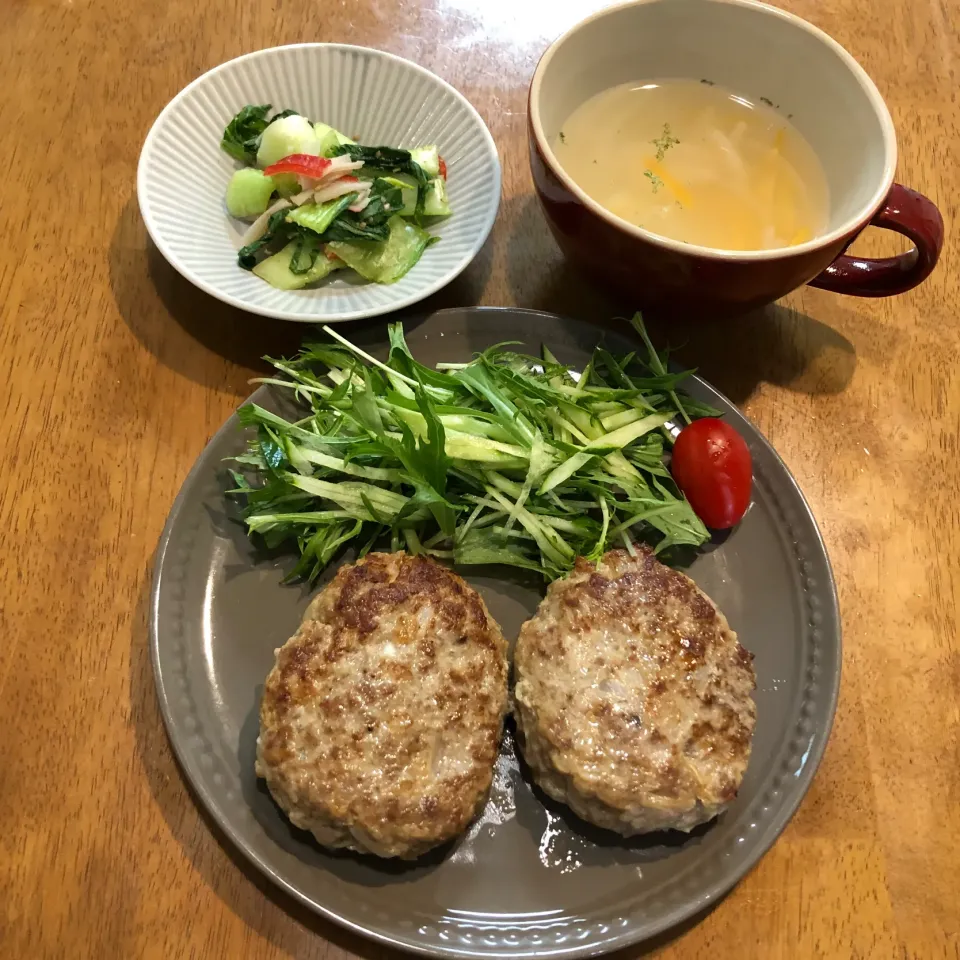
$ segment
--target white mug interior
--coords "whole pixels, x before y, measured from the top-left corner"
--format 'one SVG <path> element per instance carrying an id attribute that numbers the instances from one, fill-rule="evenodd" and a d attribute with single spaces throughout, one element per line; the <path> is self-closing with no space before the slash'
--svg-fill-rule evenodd
<path id="1" fill-rule="evenodd" d="M 599 92 L 622 83 L 678 77 L 709 80 L 747 98 L 769 100 L 807 138 L 823 165 L 831 195 L 828 228 L 809 242 L 780 250 L 727 252 L 741 259 L 799 254 L 824 245 L 850 231 L 872 214 L 891 188 L 896 162 L 896 138 L 890 114 L 876 87 L 854 58 L 829 36 L 798 17 L 752 0 L 643 0 L 604 10 L 577 25 L 549 48 L 537 68 L 531 87 L 531 121 L 543 153 L 562 171 L 550 145 L 573 110 Z M 654 236 L 599 207 L 563 172 L 564 182 L 590 207 L 623 228 L 649 238 Z M 707 255 L 724 253 L 655 236 L 660 243 Z"/>

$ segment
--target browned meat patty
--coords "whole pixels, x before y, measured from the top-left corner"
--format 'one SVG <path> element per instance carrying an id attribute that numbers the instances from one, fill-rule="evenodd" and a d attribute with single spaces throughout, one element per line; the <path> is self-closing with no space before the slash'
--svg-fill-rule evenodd
<path id="1" fill-rule="evenodd" d="M 621 549 L 608 552 L 596 566 L 580 558 L 571 574 L 553 583 L 534 617 L 523 625 L 515 650 L 516 709 L 525 757 L 539 785 L 549 796 L 570 806 L 582 819 L 625 835 L 668 828 L 686 831 L 715 816 L 735 798 L 748 762 L 756 716 L 752 656 L 740 644 L 723 615 L 690 578 L 663 565 L 645 548 L 634 558 Z"/>
<path id="2" fill-rule="evenodd" d="M 491 782 L 507 700 L 506 644 L 479 595 L 456 575 L 429 558 L 396 554 L 371 554 L 356 564 L 344 566 L 310 605 L 299 630 L 279 651 L 262 696 L 256 770 L 293 824 L 312 833 L 321 844 L 373 853 L 382 857 L 413 858 L 461 833 L 485 801 Z"/>

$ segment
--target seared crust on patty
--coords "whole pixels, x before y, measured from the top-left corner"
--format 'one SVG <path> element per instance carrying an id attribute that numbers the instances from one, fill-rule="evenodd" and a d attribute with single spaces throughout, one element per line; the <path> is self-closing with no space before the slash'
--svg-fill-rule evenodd
<path id="1" fill-rule="evenodd" d="M 429 558 L 397 554 L 371 554 L 356 564 L 342 566 L 331 583 L 310 603 L 299 631 L 277 652 L 276 663 L 266 681 L 260 710 L 261 730 L 257 748 L 257 771 L 294 825 L 312 832 L 321 844 L 370 852 L 385 857 L 413 858 L 461 833 L 487 798 L 507 704 L 506 643 L 479 595 L 455 574 Z"/>
<path id="2" fill-rule="evenodd" d="M 672 827 L 686 831 L 718 814 L 735 797 L 749 759 L 757 708 L 750 696 L 756 684 L 751 655 L 739 643 L 722 613 L 689 577 L 660 563 L 648 549 L 633 557 L 621 549 L 608 552 L 596 566 L 580 558 L 571 574 L 553 583 L 534 617 L 523 625 L 515 650 L 516 710 L 525 758 L 543 791 L 569 806 L 583 819 L 625 835 Z"/>

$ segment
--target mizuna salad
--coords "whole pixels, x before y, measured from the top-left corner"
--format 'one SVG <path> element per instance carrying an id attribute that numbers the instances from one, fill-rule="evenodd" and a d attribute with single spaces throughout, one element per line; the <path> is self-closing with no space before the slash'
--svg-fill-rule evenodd
<path id="1" fill-rule="evenodd" d="M 599 345 L 585 369 L 577 373 L 559 362 L 545 345 L 539 358 L 512 352 L 510 343 L 492 346 L 468 362 L 447 362 L 430 369 L 413 358 L 399 323 L 388 325 L 390 352 L 385 364 L 326 326 L 331 342 L 308 342 L 293 360 L 269 360 L 284 375 L 260 380 L 288 393 L 304 407 L 286 418 L 250 402 L 238 411 L 241 424 L 258 429 L 246 453 L 236 457 L 235 494 L 246 498 L 246 527 L 272 548 L 292 540 L 302 556 L 290 577 L 316 578 L 345 542 L 354 541 L 361 556 L 389 535 L 392 550 L 424 553 L 462 565 L 500 563 L 541 572 L 549 581 L 571 570 L 578 555 L 595 561 L 614 546 L 634 552 L 634 540 L 644 540 L 660 551 L 704 544 L 710 534 L 677 485 L 664 458 L 680 425 L 705 423 L 719 412 L 677 389 L 689 372 L 669 373 L 637 314 L 632 322 L 645 343 L 643 353 L 616 357 Z M 695 437 L 684 468 L 701 502 L 740 502 L 722 488 L 730 457 L 711 462 L 711 450 Z M 746 499 L 749 503 L 750 463 L 742 438 L 745 456 Z M 677 451 L 691 426 L 679 431 Z"/>
<path id="2" fill-rule="evenodd" d="M 251 222 L 242 239 L 237 262 L 274 287 L 285 290 L 299 289 L 325 278 L 334 270 L 351 268 L 368 282 L 395 283 L 417 263 L 426 248 L 438 239 L 424 229 L 425 222 L 451 214 L 446 187 L 446 166 L 434 144 L 409 150 L 359 144 L 324 123 L 315 123 L 289 109 L 270 116 L 271 104 L 245 106 L 225 128 L 220 148 L 246 166 L 233 173 L 226 192 L 226 207 L 231 216 Z"/>

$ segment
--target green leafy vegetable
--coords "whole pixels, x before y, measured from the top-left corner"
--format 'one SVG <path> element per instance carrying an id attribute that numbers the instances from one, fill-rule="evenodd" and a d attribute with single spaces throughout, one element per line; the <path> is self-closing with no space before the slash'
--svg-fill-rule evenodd
<path id="1" fill-rule="evenodd" d="M 386 185 L 400 190 L 401 208 L 392 211 L 398 213 L 402 216 L 412 218 L 416 214 L 417 202 L 420 188 L 418 183 L 410 174 L 398 173 L 388 173 L 365 167 L 356 172 L 360 179 L 372 180 L 383 180 Z M 390 200 L 392 210 L 395 202 Z"/>
<path id="2" fill-rule="evenodd" d="M 225 128 L 221 142 L 221 148 L 234 159 L 249 164 L 255 163 L 261 135 L 269 123 L 267 116 L 272 108 L 272 104 L 255 105 L 251 104 L 243 107 Z"/>
<path id="3" fill-rule="evenodd" d="M 389 229 L 385 221 L 379 224 L 366 221 L 360 214 L 345 210 L 330 227 L 325 235 L 328 240 L 345 241 L 372 241 L 376 243 L 383 243 L 389 238 Z"/>
<path id="4" fill-rule="evenodd" d="M 372 181 L 368 203 L 358 216 L 369 224 L 380 224 L 385 223 L 396 214 L 400 214 L 404 206 L 403 193 L 403 185 L 396 181 L 378 177 Z"/>
<path id="5" fill-rule="evenodd" d="M 433 239 L 422 228 L 397 216 L 393 216 L 382 226 L 387 235 L 385 241 L 372 243 L 365 239 L 329 242 L 330 249 L 365 279 L 381 283 L 392 283 L 402 278 L 419 260 L 423 252 Z M 342 216 L 330 227 L 327 237 L 335 236 L 343 222 Z"/>
<path id="6" fill-rule="evenodd" d="M 302 180 L 292 173 L 263 174 L 261 170 L 292 154 L 346 156 L 363 164 L 350 179 L 363 181 L 356 191 L 325 203 L 306 203 L 271 214 L 264 234 L 238 251 L 238 263 L 279 289 L 295 290 L 324 277 L 332 270 L 349 265 L 366 278 L 385 283 L 396 282 L 418 261 L 425 248 L 438 239 L 422 232 L 424 216 L 441 217 L 451 214 L 445 180 L 439 176 L 443 163 L 435 144 L 410 150 L 357 144 L 326 124 L 313 122 L 290 108 L 270 116 L 271 104 L 247 104 L 225 128 L 220 146 L 232 157 L 250 166 L 235 172 L 226 190 L 226 208 L 232 216 L 251 219 L 263 215 L 275 194 L 290 199 L 304 192 Z M 367 196 L 362 210 L 351 210 L 360 196 Z M 340 257 L 328 243 L 346 244 Z M 400 223 L 397 218 L 414 220 L 414 224 Z"/>
<path id="7" fill-rule="evenodd" d="M 301 231 L 299 236 L 294 242 L 295 248 L 290 261 L 290 271 L 296 275 L 304 275 L 311 272 L 318 257 L 322 255 L 322 248 L 319 238 L 309 231 Z"/>
<path id="8" fill-rule="evenodd" d="M 362 555 L 379 542 L 445 558 L 462 565 L 497 563 L 537 571 L 551 580 L 570 569 L 578 556 L 597 558 L 608 548 L 644 540 L 658 550 L 702 545 L 709 535 L 672 480 L 662 458 L 673 437 L 669 429 L 683 414 L 698 416 L 704 408 L 675 390 L 687 373 L 668 372 L 637 315 L 633 321 L 645 348 L 640 355 L 615 356 L 601 345 L 580 374 L 565 367 L 544 347 L 542 358 L 512 352 L 505 343 L 488 349 L 468 363 L 445 364 L 435 370 L 420 364 L 412 355 L 399 323 L 389 326 L 390 351 L 386 362 L 371 356 L 328 327 L 329 342 L 310 342 L 291 360 L 270 360 L 281 375 L 263 380 L 287 391 L 306 408 L 292 420 L 250 404 L 240 410 L 241 423 L 256 432 L 246 453 L 239 457 L 233 494 L 244 499 L 247 530 L 272 545 L 295 542 L 301 558 L 291 576 L 314 579 L 345 542 L 354 542 Z M 361 244 L 330 244 L 335 250 Z"/>
<path id="9" fill-rule="evenodd" d="M 312 244 L 306 236 L 302 235 L 292 240 L 278 252 L 261 261 L 253 267 L 253 273 L 279 289 L 289 290 L 300 289 L 327 276 L 331 272 L 345 265 L 341 260 L 329 258 L 319 250 L 319 244 Z M 303 270 L 304 264 L 309 264 L 307 269 Z M 295 258 L 297 270 L 293 267 Z"/>
<path id="10" fill-rule="evenodd" d="M 361 212 L 353 212 L 345 208 L 356 202 L 357 194 L 351 194 L 350 203 L 342 205 L 335 216 L 323 224 L 324 239 L 342 241 L 365 240 L 384 242 L 389 240 L 390 232 L 388 221 L 396 214 L 401 212 L 404 205 L 402 187 L 385 178 L 377 178 L 372 181 L 368 203 Z"/>
<path id="11" fill-rule="evenodd" d="M 276 211 L 270 215 L 265 233 L 258 239 L 243 247 L 238 252 L 238 263 L 246 269 L 251 270 L 256 263 L 256 254 L 275 240 L 287 236 L 289 232 L 286 228 L 285 220 L 287 212 L 287 207 Z"/>
<path id="12" fill-rule="evenodd" d="M 304 204 L 287 212 L 286 221 L 303 227 L 315 234 L 325 234 L 332 223 L 348 207 L 358 199 L 358 193 L 351 193 L 320 204 L 314 203 Z"/>
<path id="13" fill-rule="evenodd" d="M 354 161 L 358 160 L 371 167 L 388 172 L 409 174 L 422 184 L 426 184 L 430 178 L 419 164 L 414 161 L 410 151 L 384 146 L 371 146 L 343 143 L 329 151 L 328 156 L 348 155 Z"/>
<path id="14" fill-rule="evenodd" d="M 431 176 L 414 158 L 410 151 L 383 146 L 369 146 L 358 144 L 341 144 L 329 151 L 328 156 L 347 155 L 354 161 L 359 160 L 368 166 L 391 173 L 403 173 L 412 176 L 419 187 L 414 214 L 414 217 L 419 224 L 423 215 L 423 209 L 426 198 L 426 188 Z"/>

